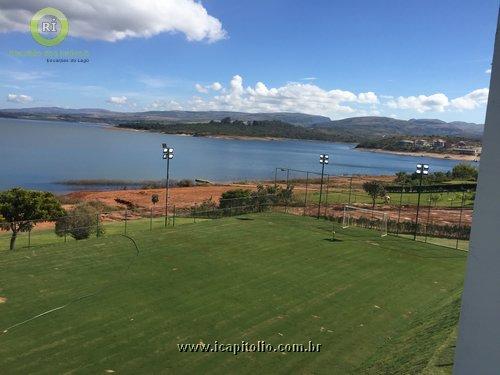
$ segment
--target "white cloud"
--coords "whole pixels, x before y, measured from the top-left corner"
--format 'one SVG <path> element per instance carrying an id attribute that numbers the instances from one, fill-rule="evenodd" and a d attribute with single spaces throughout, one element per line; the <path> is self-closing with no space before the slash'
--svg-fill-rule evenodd
<path id="1" fill-rule="evenodd" d="M 108 103 L 118 105 L 123 105 L 128 103 L 128 98 L 125 96 L 111 96 L 107 101 Z"/>
<path id="2" fill-rule="evenodd" d="M 492 70 L 490 69 L 492 68 L 488 69 L 484 72 L 487 74 L 491 74 Z"/>
<path id="3" fill-rule="evenodd" d="M 52 0 L 50 5 L 60 10 L 67 16 L 70 26 L 69 35 L 92 40 L 101 40 L 113 42 L 127 38 L 142 37 L 151 37 L 164 32 L 175 33 L 179 32 L 184 34 L 189 41 L 204 41 L 213 42 L 226 38 L 226 32 L 218 19 L 210 15 L 201 3 L 194 0 L 105 0 Z M 31 0 L 18 0 L 14 2 L 2 2 L 0 6 L 0 32 L 8 32 L 15 31 L 28 32 L 29 19 L 41 8 L 39 1 Z"/>
<path id="4" fill-rule="evenodd" d="M 207 93 L 211 90 L 215 91 L 219 91 L 224 87 L 218 82 L 213 82 L 212 84 L 208 85 L 202 85 L 198 83 L 195 84 L 195 89 L 200 93 L 206 94 Z"/>
<path id="5" fill-rule="evenodd" d="M 373 92 L 368 92 L 364 93 L 360 93 L 358 96 L 358 101 L 361 103 L 373 104 L 378 103 L 378 100 L 377 95 Z"/>
<path id="6" fill-rule="evenodd" d="M 218 91 L 222 89 L 222 85 L 218 82 L 215 82 L 210 85 L 211 90 Z"/>
<path id="7" fill-rule="evenodd" d="M 471 92 L 461 97 L 456 98 L 451 100 L 451 105 L 455 108 L 459 110 L 471 110 L 476 108 L 487 103 L 488 98 L 489 90 L 488 88 L 481 88 L 483 89 L 478 89 Z"/>
<path id="8" fill-rule="evenodd" d="M 234 75 L 226 89 L 218 82 L 208 86 L 196 85 L 195 87 L 198 92 L 205 94 L 211 89 L 219 92 L 207 97 L 195 97 L 183 107 L 192 110 L 226 110 L 256 112 L 299 112 L 313 114 L 321 114 L 327 116 L 340 116 L 348 114 L 352 115 L 364 113 L 379 113 L 377 108 L 370 108 L 372 112 L 367 112 L 361 108 L 367 104 L 376 105 L 379 101 L 377 95 L 372 92 L 368 92 L 356 94 L 348 91 L 338 89 L 330 90 L 323 89 L 313 84 L 305 83 L 290 82 L 280 87 L 269 87 L 264 83 L 259 81 L 253 86 L 245 87 L 241 75 Z"/>
<path id="9" fill-rule="evenodd" d="M 429 96 L 423 95 L 404 97 L 401 96 L 386 103 L 390 108 L 396 109 L 408 109 L 415 110 L 420 113 L 425 112 L 432 111 L 439 112 L 443 112 L 450 103 L 448 97 L 441 93 L 437 93 Z"/>
<path id="10" fill-rule="evenodd" d="M 389 108 L 407 110 L 415 113 L 432 112 L 459 111 L 475 109 L 486 104 L 489 90 L 485 88 L 475 90 L 461 97 L 449 98 L 444 93 L 437 93 L 430 95 L 401 96 L 379 95 L 372 91 L 357 93 L 345 90 L 337 89 L 328 90 L 310 83 L 289 82 L 279 87 L 269 87 L 264 82 L 258 81 L 252 86 L 245 86 L 243 77 L 239 75 L 234 75 L 225 87 L 219 81 L 208 85 L 196 84 L 195 89 L 203 95 L 194 96 L 190 100 L 179 102 L 171 100 L 156 100 L 147 108 L 166 110 L 221 110 L 251 112 L 297 112 L 309 114 L 322 115 L 334 118 L 342 118 L 356 116 L 370 116 L 389 115 L 397 119 L 402 115 L 388 110 L 386 115 L 384 109 Z"/>
<path id="11" fill-rule="evenodd" d="M 34 99 L 30 96 L 22 94 L 8 94 L 7 97 L 7 101 L 17 103 L 26 103 L 34 101 L 32 100 Z"/>
<path id="12" fill-rule="evenodd" d="M 414 110 L 420 113 L 425 112 L 443 112 L 446 110 L 471 110 L 479 107 L 487 103 L 488 94 L 489 90 L 486 88 L 481 88 L 473 91 L 463 96 L 452 99 L 449 99 L 444 93 L 437 93 L 429 96 L 423 95 L 404 97 L 401 96 L 385 103 L 388 107 L 395 109 L 403 109 Z"/>
<path id="13" fill-rule="evenodd" d="M 208 93 L 208 89 L 204 86 L 203 86 L 200 84 L 196 83 L 195 85 L 195 89 L 200 93 Z"/>

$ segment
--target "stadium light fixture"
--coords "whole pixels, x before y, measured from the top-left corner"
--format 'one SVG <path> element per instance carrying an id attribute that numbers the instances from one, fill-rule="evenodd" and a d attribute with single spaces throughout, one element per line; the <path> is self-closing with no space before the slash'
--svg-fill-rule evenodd
<path id="1" fill-rule="evenodd" d="M 166 228 L 168 221 L 168 206 L 169 184 L 169 167 L 170 161 L 173 157 L 174 153 L 174 149 L 170 147 L 168 147 L 166 143 L 162 143 L 163 157 L 162 155 L 162 159 L 167 161 L 166 166 L 166 173 L 165 194 L 165 218 L 164 225 Z"/>
<path id="2" fill-rule="evenodd" d="M 415 221 L 414 240 L 416 240 L 417 235 L 418 231 L 418 227 L 419 215 L 422 185 L 423 179 L 424 176 L 429 174 L 429 165 L 427 164 L 420 163 L 416 165 L 416 172 L 419 177 L 418 199 L 417 200 L 417 208 Z"/>
<path id="3" fill-rule="evenodd" d="M 429 171 L 429 165 L 425 164 L 417 164 L 416 169 L 416 173 L 420 175 L 428 175 Z"/>
<path id="4" fill-rule="evenodd" d="M 317 217 L 318 219 L 320 218 L 321 208 L 322 194 L 324 178 L 324 172 L 325 164 L 326 166 L 329 162 L 329 155 L 327 154 L 320 154 L 319 161 L 322 166 L 321 179 L 319 200 Z"/>

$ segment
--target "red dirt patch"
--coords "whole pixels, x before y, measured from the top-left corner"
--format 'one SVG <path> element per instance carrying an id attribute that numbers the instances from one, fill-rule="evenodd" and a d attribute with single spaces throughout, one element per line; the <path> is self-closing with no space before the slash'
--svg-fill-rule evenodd
<path id="1" fill-rule="evenodd" d="M 149 208 L 152 206 L 151 199 L 152 194 L 158 194 L 159 200 L 155 207 L 163 207 L 165 198 L 165 189 L 139 189 L 137 190 L 92 191 L 81 191 L 68 194 L 66 197 L 72 199 L 82 201 L 99 201 L 109 206 L 123 209 L 125 207 L 117 203 L 115 199 L 119 199 L 130 202 L 141 208 Z M 199 203 L 210 198 L 217 202 L 221 194 L 226 191 L 240 187 L 245 187 L 251 189 L 255 188 L 255 185 L 245 185 L 229 184 L 231 185 L 202 186 L 179 188 L 169 188 L 169 206 L 175 205 L 178 208 L 192 207 L 195 203 Z"/>

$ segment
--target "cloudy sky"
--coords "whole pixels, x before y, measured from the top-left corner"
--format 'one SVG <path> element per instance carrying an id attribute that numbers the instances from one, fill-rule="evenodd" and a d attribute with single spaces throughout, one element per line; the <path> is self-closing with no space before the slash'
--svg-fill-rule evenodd
<path id="1" fill-rule="evenodd" d="M 0 108 L 47 106 L 107 108 L 112 110 L 131 111 L 179 109 L 186 110 L 228 110 L 258 112 L 286 111 L 325 115 L 335 119 L 357 116 L 378 115 L 402 118 L 431 118 L 483 122 L 489 86 L 493 42 L 499 0 L 428 0 L 412 1 L 390 0 L 300 0 L 102 0 L 0 0 Z M 68 17 L 70 29 L 68 38 L 56 47 L 42 47 L 33 40 L 28 28 L 29 20 L 36 11 L 47 6 L 56 7 Z M 40 57 L 14 57 L 8 53 L 13 50 L 22 51 L 30 50 L 49 51 L 85 50 L 90 53 L 90 63 L 48 63 Z"/>

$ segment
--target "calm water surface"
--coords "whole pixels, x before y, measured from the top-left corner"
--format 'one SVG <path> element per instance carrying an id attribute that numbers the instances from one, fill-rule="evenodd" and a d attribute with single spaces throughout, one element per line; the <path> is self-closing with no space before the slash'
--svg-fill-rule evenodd
<path id="1" fill-rule="evenodd" d="M 417 162 L 429 163 L 433 172 L 450 170 L 458 161 L 377 153 L 356 150 L 352 144 L 294 140 L 269 141 L 263 140 L 234 140 L 170 135 L 114 129 L 105 125 L 83 123 L 6 119 L 0 119 L 0 190 L 16 186 L 56 191 L 70 190 L 75 188 L 54 183 L 61 180 L 76 179 L 117 179 L 136 180 L 165 178 L 165 164 L 161 157 L 161 143 L 165 142 L 175 148 L 175 155 L 171 163 L 171 175 L 173 179 L 198 178 L 214 181 L 234 181 L 248 179 L 273 179 L 275 167 L 287 167 L 303 170 L 320 171 L 319 153 L 328 153 L 331 161 L 326 170 L 331 174 L 370 174 L 374 175 L 393 174 L 398 171 L 412 172 Z"/>

